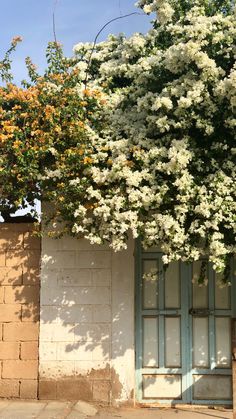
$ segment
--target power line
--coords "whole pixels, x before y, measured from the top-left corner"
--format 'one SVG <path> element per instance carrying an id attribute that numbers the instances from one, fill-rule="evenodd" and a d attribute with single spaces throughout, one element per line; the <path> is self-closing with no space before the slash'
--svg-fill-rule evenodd
<path id="1" fill-rule="evenodd" d="M 87 69 L 86 73 L 85 86 L 87 85 L 88 78 L 88 74 L 90 67 L 92 56 L 94 52 L 97 42 L 98 38 L 105 28 L 110 24 L 118 20 L 135 15 L 147 16 L 144 14 L 146 13 L 135 12 L 134 12 L 114 18 L 110 20 L 105 24 L 103 26 L 99 31 L 96 36 L 94 40 L 90 55 L 89 56 Z"/>

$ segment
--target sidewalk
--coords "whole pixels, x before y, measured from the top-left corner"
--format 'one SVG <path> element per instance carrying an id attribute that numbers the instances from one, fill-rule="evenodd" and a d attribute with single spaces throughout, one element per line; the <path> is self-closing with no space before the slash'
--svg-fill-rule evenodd
<path id="1" fill-rule="evenodd" d="M 177 409 L 137 408 L 138 409 L 130 408 L 121 409 L 109 408 L 100 408 L 96 409 L 92 406 L 82 402 L 77 402 L 43 401 L 22 401 L 2 400 L 0 403 L 0 418 L 5 419 L 85 419 L 91 417 L 102 419 L 186 419 L 232 419 L 233 417 L 232 411 L 221 409 L 204 409 L 198 410 Z"/>

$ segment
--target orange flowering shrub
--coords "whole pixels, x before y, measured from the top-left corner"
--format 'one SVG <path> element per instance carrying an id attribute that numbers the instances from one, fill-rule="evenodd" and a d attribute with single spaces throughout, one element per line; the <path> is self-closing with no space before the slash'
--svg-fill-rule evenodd
<path id="1" fill-rule="evenodd" d="M 1 63 L 0 70 L 3 79 L 8 83 L 0 88 L 0 212 L 7 211 L 13 213 L 18 209 L 34 204 L 34 199 L 42 199 L 42 193 L 45 200 L 53 200 L 57 212 L 64 199 L 65 185 L 69 185 L 69 180 L 82 173 L 92 161 L 90 156 L 91 150 L 91 142 L 94 135 L 94 129 L 99 122 L 94 117 L 96 111 L 100 105 L 100 93 L 96 91 L 91 91 L 83 87 L 80 72 L 76 67 L 75 61 L 63 58 L 62 48 L 58 44 L 50 43 L 47 52 L 48 66 L 44 76 L 39 76 L 31 62 L 28 58 L 27 65 L 31 81 L 23 83 L 24 87 L 19 87 L 13 84 L 9 72 L 9 52 Z M 15 38 L 9 51 L 13 50 L 20 39 Z"/>

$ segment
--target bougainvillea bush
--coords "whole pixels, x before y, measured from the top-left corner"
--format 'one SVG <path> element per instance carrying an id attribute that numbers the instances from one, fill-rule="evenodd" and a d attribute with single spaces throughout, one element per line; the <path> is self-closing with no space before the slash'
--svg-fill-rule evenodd
<path id="1" fill-rule="evenodd" d="M 37 129 L 41 130 L 30 143 L 30 153 L 33 142 L 41 151 L 34 152 L 36 188 L 44 198 L 54 202 L 52 220 L 63 222 L 65 232 L 78 236 L 83 235 L 93 243 L 109 242 L 114 251 L 126 248 L 128 234 L 131 230 L 134 238 L 140 237 L 144 246 L 161 245 L 164 253 L 163 259 L 165 263 L 178 259 L 191 261 L 209 257 L 215 270 L 223 272 L 223 279 L 228 282 L 229 260 L 235 251 L 236 209 L 235 163 L 236 159 L 236 47 L 235 4 L 226 0 L 213 1 L 209 0 L 140 0 L 138 4 L 145 13 L 156 13 L 152 29 L 145 35 L 135 34 L 130 38 L 110 36 L 108 40 L 97 45 L 79 44 L 75 46 L 75 57 L 71 62 L 54 55 L 43 79 L 37 78 L 33 71 L 34 85 L 27 87 L 27 93 L 36 90 L 40 98 L 40 117 L 35 118 Z M 46 145 L 39 145 L 43 136 Z M 27 184 L 25 188 L 21 196 L 26 196 Z M 45 113 L 48 108 L 49 118 Z"/>
<path id="2" fill-rule="evenodd" d="M 164 259 L 167 263 L 174 259 L 191 260 L 208 257 L 217 271 L 224 271 L 226 280 L 228 260 L 235 251 L 236 207 L 235 198 L 236 192 L 235 173 L 236 151 L 235 145 L 236 129 L 236 45 L 235 7 L 232 2 L 191 1 L 144 1 L 138 3 L 146 13 L 157 12 L 157 17 L 150 32 L 146 36 L 135 34 L 130 39 L 110 37 L 108 41 L 98 45 L 92 59 L 91 69 L 92 77 L 105 88 L 109 97 L 107 112 L 109 127 L 103 134 L 94 157 L 94 164 L 90 169 L 91 187 L 85 191 L 94 208 L 92 212 L 82 205 L 75 205 L 73 232 L 82 231 L 91 241 L 100 243 L 102 239 L 109 240 L 116 250 L 126 247 L 126 234 L 130 229 L 135 237 L 141 237 L 145 246 L 161 244 L 165 254 Z M 84 53 L 85 46 L 80 44 L 75 47 L 76 54 Z"/>

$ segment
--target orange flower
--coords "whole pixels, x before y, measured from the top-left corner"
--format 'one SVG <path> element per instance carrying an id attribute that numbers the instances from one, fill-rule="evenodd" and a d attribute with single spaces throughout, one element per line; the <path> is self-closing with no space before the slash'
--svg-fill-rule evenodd
<path id="1" fill-rule="evenodd" d="M 19 140 L 18 140 L 14 141 L 14 142 L 12 146 L 12 148 L 16 149 L 20 147 L 22 144 L 23 143 Z"/>
<path id="2" fill-rule="evenodd" d="M 85 157 L 83 161 L 84 164 L 89 164 L 93 162 L 93 159 L 89 157 Z"/>

